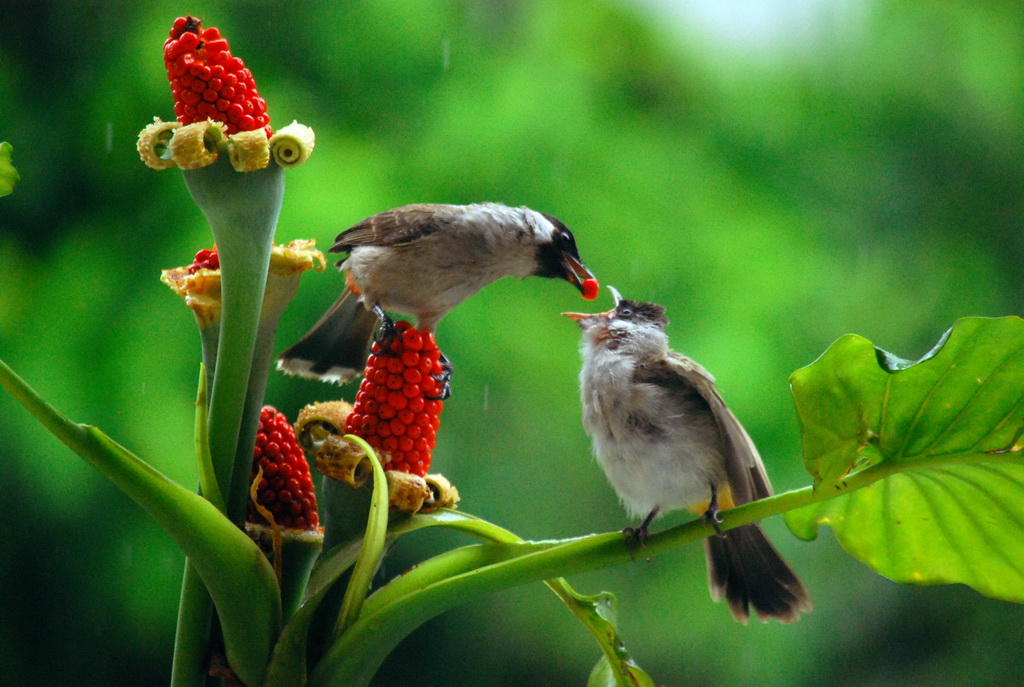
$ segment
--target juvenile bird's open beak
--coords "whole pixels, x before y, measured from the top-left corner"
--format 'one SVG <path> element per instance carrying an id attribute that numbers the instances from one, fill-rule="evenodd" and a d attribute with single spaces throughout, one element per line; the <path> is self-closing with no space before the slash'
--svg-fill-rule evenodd
<path id="1" fill-rule="evenodd" d="M 582 325 L 582 321 L 592 318 L 602 317 L 609 318 L 614 314 L 614 309 L 606 312 L 589 314 L 585 313 L 567 312 L 562 313 L 562 315 L 571 319 Z"/>
<path id="2" fill-rule="evenodd" d="M 606 312 L 589 314 L 584 313 L 568 312 L 562 313 L 562 315 L 574 320 L 579 326 L 585 338 L 590 339 L 594 345 L 601 345 L 610 337 L 610 327 L 615 311 L 614 309 Z"/>
<path id="3" fill-rule="evenodd" d="M 567 312 L 561 314 L 575 321 L 582 326 L 584 321 L 590 318 L 602 317 L 610 320 L 615 315 L 615 308 L 605 312 L 588 314 L 587 313 Z M 613 296 L 616 307 L 622 299 L 621 295 L 613 286 L 607 286 Z M 577 260 L 577 264 L 585 271 L 587 270 Z M 586 298 L 586 294 L 583 296 Z"/>
<path id="4" fill-rule="evenodd" d="M 561 264 L 565 272 L 565 278 L 578 289 L 586 300 L 593 300 L 597 297 L 599 288 L 597 280 L 587 267 L 577 258 L 569 253 L 563 253 L 561 257 Z"/>

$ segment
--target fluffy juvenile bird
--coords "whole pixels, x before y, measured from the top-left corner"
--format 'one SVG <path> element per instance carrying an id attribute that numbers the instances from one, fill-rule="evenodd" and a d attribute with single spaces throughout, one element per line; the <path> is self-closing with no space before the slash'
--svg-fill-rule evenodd
<path id="1" fill-rule="evenodd" d="M 288 373 L 343 384 L 362 371 L 377 324 L 382 323 L 382 337 L 391 336 L 391 322 L 383 311 L 388 310 L 415 316 L 416 328 L 434 330 L 441 319 L 451 310 L 491 282 L 507 276 L 523 278 L 530 276 L 564 279 L 578 288 L 588 300 L 597 297 L 597 281 L 580 260 L 574 237 L 562 221 L 525 207 L 513 208 L 492 202 L 468 205 L 418 204 L 403 206 L 369 217 L 338 235 L 329 252 L 349 254 L 336 265 L 345 273 L 347 286 L 335 303 L 303 338 L 280 355 L 277 368 Z"/>
<path id="2" fill-rule="evenodd" d="M 625 529 L 633 547 L 643 544 L 651 521 L 667 512 L 685 508 L 705 518 L 717 528 L 717 511 L 769 496 L 773 493 L 762 462 L 752 440 L 717 392 L 712 376 L 696 362 L 669 349 L 664 308 L 657 304 L 625 300 L 612 288 L 616 303 L 614 310 L 596 314 L 564 313 L 581 326 L 583 364 L 580 376 L 584 428 L 591 437 L 596 458 L 631 516 L 645 518 L 638 527 Z M 735 620 L 747 623 L 752 608 L 763 622 L 771 617 L 788 624 L 812 608 L 809 594 L 757 524 L 747 524 L 704 540 L 711 596 L 715 601 L 725 599 Z"/>

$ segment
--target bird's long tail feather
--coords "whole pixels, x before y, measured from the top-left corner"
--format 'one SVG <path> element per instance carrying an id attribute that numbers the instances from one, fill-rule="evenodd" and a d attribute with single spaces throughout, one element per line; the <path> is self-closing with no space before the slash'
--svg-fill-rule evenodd
<path id="1" fill-rule="evenodd" d="M 363 370 L 378 322 L 377 317 L 365 308 L 356 294 L 346 288 L 324 316 L 296 343 L 281 354 L 277 362 L 278 369 L 292 375 L 338 383 L 344 383 L 352 379 Z"/>
<path id="2" fill-rule="evenodd" d="M 710 593 L 715 602 L 725 599 L 734 618 L 744 624 L 749 620 L 751 608 L 763 622 L 772 617 L 783 623 L 796 622 L 802 613 L 813 609 L 809 593 L 757 524 L 748 524 L 729 531 L 722 536 L 712 536 L 705 540 Z"/>

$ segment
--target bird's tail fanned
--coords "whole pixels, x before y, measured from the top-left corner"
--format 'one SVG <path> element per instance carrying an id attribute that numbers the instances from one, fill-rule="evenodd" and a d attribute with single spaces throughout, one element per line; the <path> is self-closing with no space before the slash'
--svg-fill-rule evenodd
<path id="1" fill-rule="evenodd" d="M 812 610 L 810 595 L 801 582 L 757 524 L 749 524 L 727 531 L 721 536 L 712 536 L 705 540 L 710 592 L 715 602 L 725 599 L 734 618 L 741 623 L 748 623 L 751 608 L 764 623 L 771 617 L 783 623 L 796 622 L 802 613 Z"/>
<path id="2" fill-rule="evenodd" d="M 289 374 L 329 382 L 344 383 L 349 381 L 363 371 L 378 322 L 376 316 L 365 308 L 357 295 L 346 288 L 328 311 L 300 340 L 282 353 L 277 360 L 277 369 Z"/>

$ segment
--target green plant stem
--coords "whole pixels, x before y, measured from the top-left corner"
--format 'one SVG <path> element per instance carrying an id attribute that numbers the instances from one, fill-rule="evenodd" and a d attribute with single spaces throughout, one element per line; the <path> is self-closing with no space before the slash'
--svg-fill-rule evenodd
<path id="1" fill-rule="evenodd" d="M 614 532 L 561 541 L 477 545 L 451 551 L 426 561 L 380 590 L 367 600 L 363 614 L 329 649 L 310 675 L 309 686 L 340 684 L 356 686 L 367 684 L 391 649 L 414 628 L 438 614 L 486 593 L 527 583 L 624 564 L 630 560 L 629 550 L 621 533 Z M 805 487 L 725 511 L 721 514 L 723 531 L 820 501 L 828 500 L 870 485 L 899 471 L 901 466 L 881 464 L 851 475 L 834 487 L 824 488 Z M 711 527 L 698 519 L 653 535 L 646 541 L 644 553 L 652 556 L 713 534 Z"/>
<path id="2" fill-rule="evenodd" d="M 216 163 L 201 169 L 184 171 L 183 175 L 190 194 L 207 219 L 216 240 L 221 269 L 222 318 L 210 402 L 210 450 L 218 483 L 225 497 L 231 519 L 240 525 L 243 519 L 246 489 L 266 375 L 253 388 L 250 379 L 274 232 L 283 197 L 284 183 L 283 171 L 277 164 L 255 172 L 239 173 L 234 170 L 223 152 Z M 242 471 L 246 479 L 232 477 Z"/>
<path id="3" fill-rule="evenodd" d="M 637 680 L 646 677 L 629 655 L 619 637 L 616 628 L 607 611 L 598 610 L 600 605 L 614 603 L 614 596 L 605 593 L 588 597 L 580 596 L 563 577 L 545 580 L 545 584 L 563 603 L 594 637 L 608 662 L 608 669 L 620 684 L 628 685 L 635 684 Z M 392 528 L 388 534 L 397 535 L 425 527 L 438 526 L 460 531 L 493 543 L 520 543 L 525 540 L 512 532 L 494 524 L 457 511 L 441 511 L 431 514 L 414 516 Z"/>
<path id="4" fill-rule="evenodd" d="M 305 683 L 306 674 L 307 650 L 314 618 L 328 594 L 334 591 L 335 584 L 342 575 L 353 566 L 361 552 L 363 540 L 359 538 L 324 553 L 317 562 L 307 585 L 305 598 L 296 612 L 289 617 L 278 638 L 267 672 L 263 687 L 299 687 Z"/>
<path id="5" fill-rule="evenodd" d="M 297 274 L 288 289 L 273 282 L 265 291 L 253 349 L 252 358 L 241 425 L 244 433 L 251 430 L 252 438 L 241 437 L 236 447 L 235 466 L 230 491 L 233 500 L 228 503 L 228 512 L 237 517 L 244 517 L 249 496 L 252 456 L 252 449 L 258 428 L 260 412 L 264 403 L 266 388 L 272 365 L 276 329 L 285 308 L 292 298 L 298 286 Z"/>
<path id="6" fill-rule="evenodd" d="M 329 649 L 310 675 L 309 686 L 340 684 L 356 686 L 367 684 L 391 649 L 414 628 L 442 612 L 486 593 L 523 584 L 625 563 L 630 560 L 630 553 L 622 533 L 614 532 L 561 541 L 476 545 L 444 553 L 423 563 L 388 585 L 368 600 L 362 616 Z M 724 512 L 722 529 L 727 529 L 810 502 L 814 498 L 813 489 L 807 488 Z M 713 531 L 699 519 L 651 536 L 644 551 L 650 555 L 708 536 Z"/>
<path id="7" fill-rule="evenodd" d="M 208 380 L 205 365 L 200 364 L 200 377 L 197 391 L 196 410 L 194 422 L 194 437 L 197 466 L 199 477 L 201 493 L 222 513 L 226 513 L 226 508 L 221 491 L 217 483 L 209 448 L 207 385 Z"/>
<path id="8" fill-rule="evenodd" d="M 171 681 L 171 687 L 202 687 L 206 684 L 209 638 L 214 607 L 208 591 L 200 576 L 190 561 L 186 559 L 185 569 L 182 584 L 174 648 Z"/>
<path id="9" fill-rule="evenodd" d="M 208 591 L 200 576 L 190 560 L 186 559 L 181 591 L 172 666 L 171 687 L 203 687 L 206 683 L 209 642 L 214 606 Z M 208 378 L 205 366 L 201 362 L 197 394 L 194 427 L 196 458 L 200 479 L 200 490 L 215 507 L 223 513 L 225 508 L 211 463 L 208 442 L 208 414 L 207 391 Z"/>

